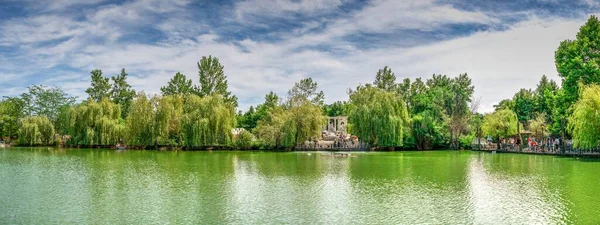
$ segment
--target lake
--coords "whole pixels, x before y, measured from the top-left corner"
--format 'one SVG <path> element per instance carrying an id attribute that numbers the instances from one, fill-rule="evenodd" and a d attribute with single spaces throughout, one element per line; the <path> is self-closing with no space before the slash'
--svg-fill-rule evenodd
<path id="1" fill-rule="evenodd" d="M 0 223 L 5 224 L 421 224 L 581 224 L 600 223 L 600 161 L 550 156 L 514 154 L 498 154 L 464 151 L 397 152 L 353 153 L 351 157 L 333 157 L 330 153 L 310 152 L 177 152 L 90 150 L 31 148 L 0 149 Z"/>

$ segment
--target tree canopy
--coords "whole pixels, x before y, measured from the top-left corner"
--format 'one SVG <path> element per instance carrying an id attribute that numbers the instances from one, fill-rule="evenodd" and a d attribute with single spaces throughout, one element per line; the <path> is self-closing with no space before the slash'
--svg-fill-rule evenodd
<path id="1" fill-rule="evenodd" d="M 194 90 L 191 79 L 187 79 L 186 76 L 179 72 L 177 72 L 173 78 L 168 82 L 167 86 L 164 86 L 160 88 L 161 91 L 163 96 L 170 95 L 187 95 L 193 93 Z"/>
<path id="2" fill-rule="evenodd" d="M 89 96 L 91 98 L 97 101 L 101 101 L 104 98 L 109 98 L 110 96 L 110 90 L 111 86 L 109 82 L 109 78 L 103 77 L 102 72 L 101 70 L 97 69 L 92 71 L 91 72 L 91 85 L 87 90 L 86 88 L 86 92 Z"/>
<path id="3" fill-rule="evenodd" d="M 112 87 L 110 91 L 110 95 L 113 102 L 121 106 L 121 113 L 123 118 L 127 117 L 127 115 L 130 109 L 131 104 L 135 96 L 135 90 L 132 89 L 131 85 L 127 82 L 127 78 L 128 74 L 126 72 L 123 67 L 120 74 L 116 76 L 110 77 L 113 82 Z"/>
<path id="4" fill-rule="evenodd" d="M 364 85 L 350 91 L 350 97 L 351 113 L 349 117 L 349 121 L 353 126 L 353 132 L 363 141 L 374 147 L 388 147 L 403 146 L 403 140 L 408 126 L 409 120 L 408 112 L 404 101 L 399 95 L 393 92 L 389 92 L 371 85 Z"/>
<path id="5" fill-rule="evenodd" d="M 595 148 L 600 146 L 600 85 L 591 85 L 585 86 L 582 91 L 579 99 L 574 106 L 573 113 L 569 120 L 569 128 L 572 129 L 573 139 L 575 147 L 588 148 Z"/>
<path id="6" fill-rule="evenodd" d="M 236 95 L 232 95 L 228 88 L 227 76 L 224 73 L 224 66 L 220 63 L 218 58 L 210 56 L 208 57 L 203 56 L 201 60 L 197 63 L 199 71 L 199 76 L 200 86 L 196 88 L 197 93 L 202 97 L 211 95 L 218 94 L 223 96 L 226 102 L 232 104 L 235 109 L 238 105 Z"/>
<path id="7" fill-rule="evenodd" d="M 496 138 L 504 137 L 508 137 L 517 134 L 517 115 L 512 111 L 507 109 L 503 109 L 494 112 L 490 114 L 485 115 L 482 126 L 482 130 L 485 135 L 489 135 Z"/>

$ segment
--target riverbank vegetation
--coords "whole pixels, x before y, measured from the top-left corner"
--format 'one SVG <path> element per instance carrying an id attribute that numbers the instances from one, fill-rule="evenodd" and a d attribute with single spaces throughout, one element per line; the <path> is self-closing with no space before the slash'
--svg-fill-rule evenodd
<path id="1" fill-rule="evenodd" d="M 535 89 L 520 89 L 512 98 L 503 100 L 494 106 L 496 111 L 484 115 L 477 112 L 479 100 L 473 96 L 474 90 L 470 77 L 466 73 L 453 77 L 437 74 L 427 78 L 405 79 L 398 81 L 391 68 L 387 66 L 376 72 L 373 82 L 348 89 L 349 100 L 325 104 L 325 96 L 314 79 L 308 78 L 297 81 L 282 98 L 273 92 L 266 94 L 264 102 L 245 111 L 236 111 L 238 107 L 237 97 L 229 91 L 225 69 L 216 56 L 203 57 L 197 64 L 199 83 L 195 84 L 179 71 L 161 90 L 161 95 L 147 95 L 142 91 L 136 92 L 128 82 L 128 75 L 125 69 L 113 77 L 105 77 L 100 69 L 90 71 L 91 82 L 86 100 L 78 102 L 59 88 L 35 85 L 19 96 L 5 97 L 0 102 L 0 136 L 7 141 L 23 145 L 113 146 L 119 144 L 145 149 L 149 148 L 200 149 L 213 147 L 247 149 L 293 149 L 308 141 L 313 141 L 319 138 L 327 116 L 349 116 L 348 130 L 363 143 L 375 148 L 398 149 L 454 149 L 469 148 L 473 139 L 488 136 L 496 140 L 506 137 L 518 136 L 523 130 L 529 130 L 537 136 L 552 136 L 573 137 L 576 147 L 594 148 L 600 144 L 599 86 L 600 82 L 600 22 L 593 15 L 581 28 L 575 39 L 562 41 L 555 52 L 555 61 L 561 85 L 544 75 Z"/>

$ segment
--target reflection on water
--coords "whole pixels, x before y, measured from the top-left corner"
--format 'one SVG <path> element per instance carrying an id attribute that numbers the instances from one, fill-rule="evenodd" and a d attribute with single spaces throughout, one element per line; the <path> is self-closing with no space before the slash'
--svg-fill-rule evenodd
<path id="1" fill-rule="evenodd" d="M 326 153 L 212 152 L 179 152 L 84 150 L 7 149 L 0 152 L 0 224 L 165 224 L 357 224 L 543 224 L 598 223 L 600 180 L 595 171 L 600 171 L 600 161 L 542 156 L 445 151 L 437 152 L 357 153 L 357 157 L 339 158 Z"/>

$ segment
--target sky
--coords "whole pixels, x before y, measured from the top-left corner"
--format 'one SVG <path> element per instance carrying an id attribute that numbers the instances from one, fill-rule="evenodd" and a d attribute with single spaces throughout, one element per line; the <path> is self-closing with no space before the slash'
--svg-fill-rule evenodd
<path id="1" fill-rule="evenodd" d="M 135 90 L 155 95 L 179 71 L 198 84 L 197 62 L 204 56 L 212 55 L 220 59 L 227 77 L 230 91 L 239 98 L 241 110 L 263 102 L 265 94 L 271 90 L 283 97 L 298 80 L 311 76 L 325 93 L 326 103 L 348 99 L 347 90 L 373 81 L 377 71 L 385 66 L 390 66 L 399 81 L 408 78 L 429 78 L 434 74 L 443 74 L 454 77 L 467 72 L 475 87 L 474 99 L 481 98 L 480 112 L 490 112 L 498 101 L 510 97 L 521 88 L 534 88 L 543 74 L 559 82 L 554 62 L 554 52 L 562 40 L 574 38 L 579 28 L 591 15 L 600 12 L 600 2 L 593 0 L 530 0 L 512 1 L 482 0 L 383 0 L 363 1 L 341 0 L 248 0 L 244 1 L 174 0 L 51 0 L 0 0 L 0 96 L 14 96 L 26 91 L 26 87 L 34 84 L 55 85 L 81 100 L 88 98 L 84 90 L 90 86 L 90 70 L 101 69 L 105 76 L 114 76 L 124 67 L 129 75 L 128 80 Z"/>

